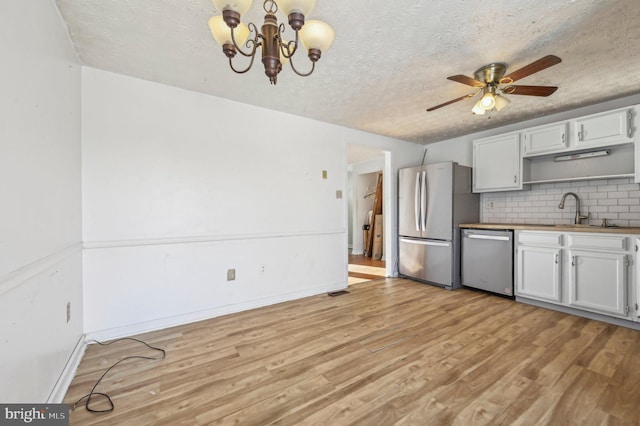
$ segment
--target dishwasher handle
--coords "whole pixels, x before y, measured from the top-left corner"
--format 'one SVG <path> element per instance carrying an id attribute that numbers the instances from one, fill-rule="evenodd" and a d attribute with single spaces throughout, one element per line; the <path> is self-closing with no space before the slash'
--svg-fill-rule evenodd
<path id="1" fill-rule="evenodd" d="M 510 241 L 512 237 L 508 236 L 491 235 L 485 234 L 481 234 L 465 233 L 463 234 L 464 238 L 477 239 L 491 240 L 506 241 Z"/>

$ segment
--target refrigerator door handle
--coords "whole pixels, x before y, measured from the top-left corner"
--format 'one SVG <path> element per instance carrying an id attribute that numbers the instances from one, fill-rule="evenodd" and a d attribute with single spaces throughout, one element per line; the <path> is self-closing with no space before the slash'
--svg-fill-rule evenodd
<path id="1" fill-rule="evenodd" d="M 414 205 L 415 219 L 416 231 L 420 231 L 420 194 L 420 171 L 416 175 L 416 179 L 414 199 Z"/>
<path id="2" fill-rule="evenodd" d="M 421 208 L 421 230 L 426 232 L 427 212 L 427 184 L 426 171 L 423 171 L 422 174 L 421 197 L 420 210 Z"/>
<path id="3" fill-rule="evenodd" d="M 449 247 L 451 243 L 449 242 L 442 242 L 434 241 L 420 240 L 401 238 L 400 241 L 406 243 L 421 245 L 430 246 Z"/>

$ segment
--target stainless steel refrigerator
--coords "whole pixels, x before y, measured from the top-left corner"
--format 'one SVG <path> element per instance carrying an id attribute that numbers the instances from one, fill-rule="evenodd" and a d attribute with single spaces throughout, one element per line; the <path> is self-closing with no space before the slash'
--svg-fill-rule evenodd
<path id="1" fill-rule="evenodd" d="M 404 277 L 411 278 L 452 289 L 460 287 L 460 235 L 459 224 L 479 222 L 479 194 L 472 194 L 472 169 L 453 162 L 443 162 L 399 170 L 398 212 L 399 216 L 399 274 Z"/>

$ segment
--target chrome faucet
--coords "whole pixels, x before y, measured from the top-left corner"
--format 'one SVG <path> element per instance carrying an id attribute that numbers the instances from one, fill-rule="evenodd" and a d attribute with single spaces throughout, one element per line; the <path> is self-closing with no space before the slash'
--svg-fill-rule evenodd
<path id="1" fill-rule="evenodd" d="M 564 205 L 566 197 L 570 195 L 574 197 L 576 201 L 576 213 L 575 218 L 573 223 L 577 225 L 580 224 L 583 219 L 588 219 L 589 215 L 587 212 L 587 215 L 582 215 L 580 212 L 580 200 L 577 194 L 576 194 L 572 192 L 566 192 L 562 197 L 559 205 L 558 206 L 559 209 L 564 209 Z"/>

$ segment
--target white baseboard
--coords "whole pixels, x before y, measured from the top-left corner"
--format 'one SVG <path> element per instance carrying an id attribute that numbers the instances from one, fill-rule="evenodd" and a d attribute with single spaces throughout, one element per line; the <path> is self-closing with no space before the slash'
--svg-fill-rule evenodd
<path id="1" fill-rule="evenodd" d="M 144 333 L 163 329 L 209 319 L 224 315 L 230 314 L 280 303 L 320 294 L 346 289 L 348 286 L 346 282 L 337 282 L 302 290 L 225 306 L 168 317 L 102 330 L 86 332 L 86 342 L 91 344 L 90 340 L 106 341 L 124 337 L 128 337 Z"/>
<path id="2" fill-rule="evenodd" d="M 86 350 L 87 345 L 84 334 L 78 341 L 59 378 L 53 388 L 47 400 L 47 403 L 62 403 L 62 402 L 73 379 Z"/>

